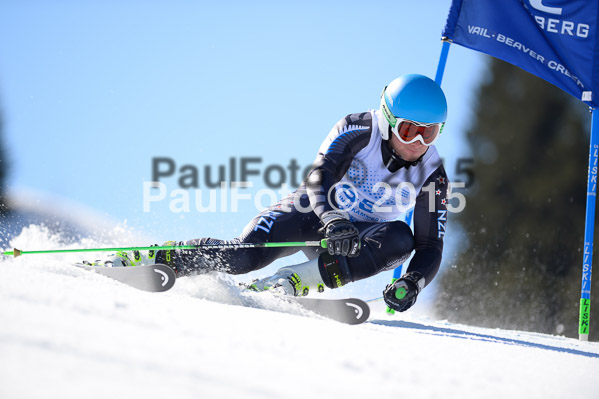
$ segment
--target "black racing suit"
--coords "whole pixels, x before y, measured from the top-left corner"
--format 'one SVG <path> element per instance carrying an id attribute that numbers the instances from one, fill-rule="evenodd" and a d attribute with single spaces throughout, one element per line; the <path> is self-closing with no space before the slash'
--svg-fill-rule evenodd
<path id="1" fill-rule="evenodd" d="M 207 238 L 191 240 L 186 243 L 192 245 L 200 243 L 246 243 L 304 241 L 317 241 L 323 238 L 320 216 L 325 212 L 339 207 L 335 186 L 348 172 L 354 158 L 361 156 L 361 151 L 371 151 L 365 160 L 375 166 L 362 165 L 364 181 L 373 180 L 369 176 L 369 170 L 384 170 L 388 179 L 403 170 L 423 184 L 417 193 L 414 209 L 414 234 L 407 224 L 400 220 L 370 221 L 363 211 L 351 218 L 360 233 L 361 249 L 358 257 L 330 256 L 325 249 L 312 247 L 300 249 L 311 259 L 318 256 L 321 275 L 326 285 L 331 288 L 372 276 L 382 271 L 392 269 L 402 264 L 415 251 L 407 271 L 419 271 L 428 285 L 438 271 L 441 262 L 447 212 L 446 204 L 448 181 L 443 167 L 434 149 L 435 160 L 439 164 L 428 162 L 426 169 L 422 158 L 415 162 L 406 162 L 394 154 L 387 141 L 381 139 L 376 122 L 376 112 L 368 112 L 348 115 L 335 126 L 321 147 L 312 170 L 297 191 L 261 212 L 250 221 L 239 237 L 229 241 Z M 180 275 L 195 271 L 216 270 L 233 274 L 243 274 L 265 267 L 277 259 L 298 252 L 300 248 L 279 248 L 225 249 L 209 249 L 200 251 L 177 251 L 175 258 L 175 267 Z M 365 201 L 366 206 L 359 205 L 363 209 L 369 210 L 373 205 Z M 333 281 L 333 275 L 342 277 Z M 429 203 L 431 194 L 435 198 Z"/>

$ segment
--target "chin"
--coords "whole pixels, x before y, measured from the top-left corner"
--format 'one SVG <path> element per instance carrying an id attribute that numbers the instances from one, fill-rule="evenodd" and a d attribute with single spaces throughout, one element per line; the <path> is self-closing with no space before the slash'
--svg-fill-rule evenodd
<path id="1" fill-rule="evenodd" d="M 413 152 L 409 152 L 405 154 L 401 155 L 403 159 L 409 162 L 413 162 L 419 159 L 426 151 L 421 151 L 423 152 L 416 152 L 418 153 Z"/>

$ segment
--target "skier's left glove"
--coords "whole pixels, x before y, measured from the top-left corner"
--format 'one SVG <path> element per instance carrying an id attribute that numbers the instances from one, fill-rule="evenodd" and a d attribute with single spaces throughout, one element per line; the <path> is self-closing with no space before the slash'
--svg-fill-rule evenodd
<path id="1" fill-rule="evenodd" d="M 401 312 L 405 311 L 415 304 L 418 295 L 424 286 L 425 282 L 423 275 L 418 272 L 408 272 L 403 276 L 392 284 L 389 284 L 383 292 L 383 299 L 391 309 Z"/>

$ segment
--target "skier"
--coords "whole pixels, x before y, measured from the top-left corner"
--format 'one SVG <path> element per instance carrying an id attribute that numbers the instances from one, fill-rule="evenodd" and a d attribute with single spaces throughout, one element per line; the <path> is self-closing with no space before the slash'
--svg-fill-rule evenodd
<path id="1" fill-rule="evenodd" d="M 415 253 L 405 274 L 384 290 L 384 301 L 395 311 L 405 311 L 414 304 L 419 293 L 436 275 L 441 262 L 447 210 L 446 203 L 449 182 L 434 143 L 441 133 L 447 116 L 447 105 L 443 91 L 434 81 L 422 75 L 410 74 L 395 79 L 383 90 L 379 109 L 348 115 L 336 124 L 322 143 L 312 170 L 296 192 L 264 210 L 251 220 L 240 236 L 230 241 L 208 238 L 186 241 L 186 245 L 209 243 L 244 243 L 327 240 L 328 249 L 302 248 L 309 260 L 305 263 L 282 267 L 273 276 L 252 282 L 248 288 L 258 291 L 272 289 L 291 295 L 305 295 L 311 290 L 323 291 L 324 287 L 335 288 L 370 277 L 382 271 L 395 269 Z M 232 274 L 243 274 L 265 267 L 278 258 L 292 254 L 299 248 L 279 248 L 180 250 L 156 251 L 155 262 L 169 265 L 180 275 L 210 271 L 220 271 Z M 414 209 L 414 234 L 406 223 L 398 219 L 412 205 Z M 136 263 L 121 252 L 119 260 L 125 265 Z M 171 241 L 165 245 L 177 245 Z"/>

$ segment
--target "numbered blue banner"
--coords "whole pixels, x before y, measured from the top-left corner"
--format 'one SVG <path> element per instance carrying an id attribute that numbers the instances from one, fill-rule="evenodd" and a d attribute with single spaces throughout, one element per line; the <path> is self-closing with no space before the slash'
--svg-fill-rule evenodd
<path id="1" fill-rule="evenodd" d="M 597 27 L 599 8 L 599 0 L 453 0 L 443 35 L 457 44 L 491 55 L 515 65 L 551 83 L 583 101 L 593 108 L 599 107 L 599 51 L 597 37 Z"/>

